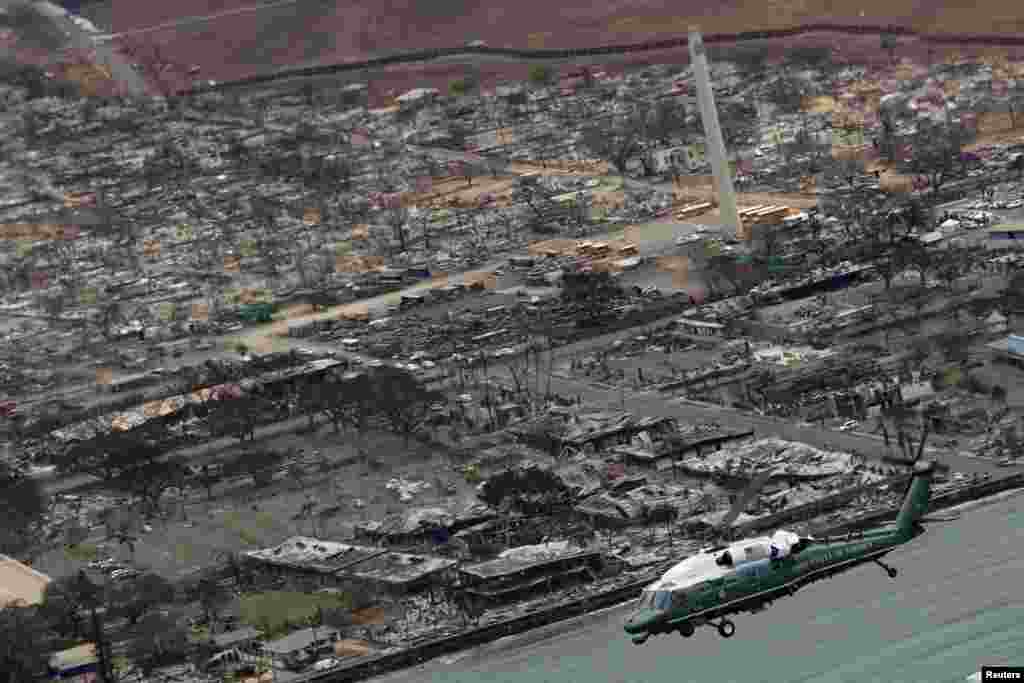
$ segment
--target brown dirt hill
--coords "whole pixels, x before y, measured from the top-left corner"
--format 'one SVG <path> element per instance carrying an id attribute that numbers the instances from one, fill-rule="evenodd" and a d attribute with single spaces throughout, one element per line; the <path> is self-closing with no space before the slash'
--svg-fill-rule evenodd
<path id="1" fill-rule="evenodd" d="M 118 32 L 146 27 L 191 16 L 200 16 L 247 7 L 269 6 L 259 12 L 231 15 L 215 22 L 227 24 L 250 13 L 271 22 L 288 21 L 280 25 L 281 33 L 294 26 L 303 31 L 329 30 L 346 49 L 367 52 L 456 44 L 480 38 L 495 45 L 526 46 L 531 34 L 538 43 L 565 45 L 603 44 L 685 32 L 690 23 L 700 23 L 705 32 L 745 30 L 820 21 L 840 23 L 893 23 L 928 32 L 1019 33 L 1024 31 L 1024 19 L 1014 4 L 1001 0 L 935 2 L 931 0 L 862 0 L 850 4 L 831 0 L 764 0 L 754 3 L 731 0 L 714 4 L 710 12 L 707 3 L 694 0 L 682 3 L 665 0 L 613 0 L 596 4 L 587 0 L 564 0 L 556 5 L 538 0 L 392 0 L 384 4 L 373 0 L 299 0 L 294 3 L 245 0 L 176 0 L 170 3 L 153 0 L 109 0 L 110 14 L 111 29 Z"/>
<path id="2" fill-rule="evenodd" d="M 165 59 L 183 66 L 180 87 L 188 86 L 187 65 L 202 65 L 202 79 L 227 80 L 297 66 L 359 60 L 371 56 L 424 48 L 454 46 L 480 39 L 493 46 L 524 47 L 574 47 L 628 43 L 684 34 L 691 24 L 699 24 L 705 33 L 728 32 L 820 22 L 855 24 L 900 24 L 923 32 L 1020 34 L 1024 29 L 1024 16 L 1005 0 L 954 0 L 937 4 L 934 0 L 862 0 L 847 4 L 832 0 L 763 0 L 757 3 L 725 0 L 708 9 L 707 2 L 656 0 L 611 0 L 599 4 L 588 0 L 564 0 L 556 5 L 538 0 L 391 0 L 385 4 L 372 0 L 274 0 L 258 2 L 251 0 L 110 0 L 85 7 L 82 12 L 113 32 L 123 32 L 190 17 L 207 16 L 248 7 L 264 7 L 136 35 L 131 42 L 160 45 Z M 459 68 L 452 63 L 405 67 L 382 74 L 390 87 L 442 86 L 459 76 Z M 838 45 L 847 52 L 854 46 L 865 54 L 879 53 L 878 37 L 848 37 Z M 527 70 L 516 63 L 489 69 L 496 78 L 521 78 Z M 685 50 L 677 50 L 671 61 L 685 62 Z M 784 44 L 806 43 L 802 36 Z"/>
<path id="3" fill-rule="evenodd" d="M 207 16 L 248 7 L 264 7 L 137 35 L 134 42 L 160 44 L 164 57 L 175 63 L 201 65 L 203 79 L 226 80 L 288 67 L 351 60 L 412 49 L 459 45 L 479 38 L 494 46 L 527 47 L 573 47 L 627 43 L 683 34 L 691 24 L 699 24 L 705 33 L 737 31 L 786 26 L 810 22 L 896 24 L 927 32 L 1020 33 L 1024 28 L 1024 18 L 1005 0 L 959 1 L 936 3 L 932 0 L 861 0 L 852 4 L 830 0 L 764 0 L 754 3 L 726 0 L 709 11 L 705 2 L 656 0 L 613 0 L 601 3 L 584 0 L 564 0 L 556 6 L 540 0 L 392 0 L 383 4 L 374 0 L 310 0 L 258 2 L 251 0 L 177 0 L 168 3 L 151 0 L 111 0 L 83 8 L 83 12 L 114 32 L 124 32 L 190 17 Z M 877 52 L 877 37 L 871 41 Z"/>

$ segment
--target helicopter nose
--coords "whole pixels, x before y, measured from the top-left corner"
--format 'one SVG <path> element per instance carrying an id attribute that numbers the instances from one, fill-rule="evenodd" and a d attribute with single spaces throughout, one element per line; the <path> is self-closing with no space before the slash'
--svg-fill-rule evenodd
<path id="1" fill-rule="evenodd" d="M 646 632 L 649 628 L 654 616 L 649 612 L 640 612 L 629 617 L 624 626 L 625 631 L 630 634 L 634 634 Z"/>

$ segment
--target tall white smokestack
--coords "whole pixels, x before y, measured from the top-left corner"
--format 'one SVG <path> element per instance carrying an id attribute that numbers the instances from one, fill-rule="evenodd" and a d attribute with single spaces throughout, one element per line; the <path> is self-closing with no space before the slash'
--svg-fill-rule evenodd
<path id="1" fill-rule="evenodd" d="M 697 97 L 706 138 L 706 150 L 711 162 L 715 184 L 718 190 L 719 210 L 723 227 L 741 239 L 741 224 L 736 203 L 736 199 L 719 122 L 710 79 L 709 69 L 701 33 L 693 29 L 689 33 L 689 48 L 696 84 Z"/>

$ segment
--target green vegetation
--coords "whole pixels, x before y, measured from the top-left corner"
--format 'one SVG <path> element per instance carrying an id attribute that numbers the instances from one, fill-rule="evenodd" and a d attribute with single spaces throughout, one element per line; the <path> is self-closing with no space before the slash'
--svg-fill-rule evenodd
<path id="1" fill-rule="evenodd" d="M 554 71 L 550 66 L 538 64 L 530 67 L 529 74 L 529 80 L 534 83 L 540 85 L 545 85 L 550 83 L 554 78 Z"/>
<path id="2" fill-rule="evenodd" d="M 98 556 L 98 549 L 95 545 L 89 544 L 78 544 L 65 547 L 65 553 L 69 559 L 85 562 L 94 561 Z"/>
<path id="3" fill-rule="evenodd" d="M 283 591 L 276 591 L 242 596 L 241 600 L 240 613 L 242 621 L 270 633 L 269 637 L 287 631 L 293 626 L 308 623 L 309 618 L 315 615 L 318 607 L 322 609 L 349 609 L 352 603 L 351 596 L 322 593 L 313 594 Z"/>
<path id="4" fill-rule="evenodd" d="M 451 82 L 449 85 L 449 90 L 452 95 L 457 96 L 465 95 L 470 89 L 470 83 L 465 79 L 459 79 Z"/>
<path id="5" fill-rule="evenodd" d="M 273 530 L 275 526 L 274 516 L 266 512 L 258 512 L 255 517 L 254 524 L 260 529 L 268 531 Z"/>
<path id="6" fill-rule="evenodd" d="M 237 512 L 232 511 L 225 514 L 223 520 L 224 526 L 238 534 L 239 538 L 248 545 L 255 546 L 261 545 L 261 541 L 259 535 L 243 524 L 241 519 Z M 268 522 L 267 516 L 262 516 L 254 522 L 258 528 L 265 530 L 269 528 L 268 524 L 272 524 L 272 518 Z"/>
<path id="7" fill-rule="evenodd" d="M 254 534 L 243 529 L 238 532 L 241 540 L 248 545 L 253 546 L 260 546 L 261 544 L 260 539 Z"/>
<path id="8" fill-rule="evenodd" d="M 175 545 L 175 558 L 178 563 L 185 564 L 191 564 L 193 561 L 194 553 L 192 545 L 187 543 L 179 543 Z"/>

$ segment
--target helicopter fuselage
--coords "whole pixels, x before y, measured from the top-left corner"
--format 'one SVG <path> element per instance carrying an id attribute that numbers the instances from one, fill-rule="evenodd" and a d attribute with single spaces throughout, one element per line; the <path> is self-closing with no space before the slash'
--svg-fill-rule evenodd
<path id="1" fill-rule="evenodd" d="M 744 542 L 712 551 L 719 571 L 691 583 L 673 581 L 671 570 L 663 579 L 648 587 L 637 611 L 624 628 L 638 645 L 652 635 L 676 632 L 688 637 L 695 628 L 711 624 L 717 619 L 720 633 L 726 637 L 731 636 L 735 626 L 725 618 L 735 613 L 760 611 L 779 598 L 791 595 L 801 587 L 868 562 L 879 563 L 893 578 L 896 571 L 881 563 L 881 558 L 919 533 L 916 529 L 908 533 L 897 528 L 885 528 L 864 532 L 855 532 L 842 537 L 816 540 L 780 559 L 761 559 L 745 562 L 734 559 L 724 567 L 721 562 L 723 554 L 740 555 L 744 549 Z"/>

